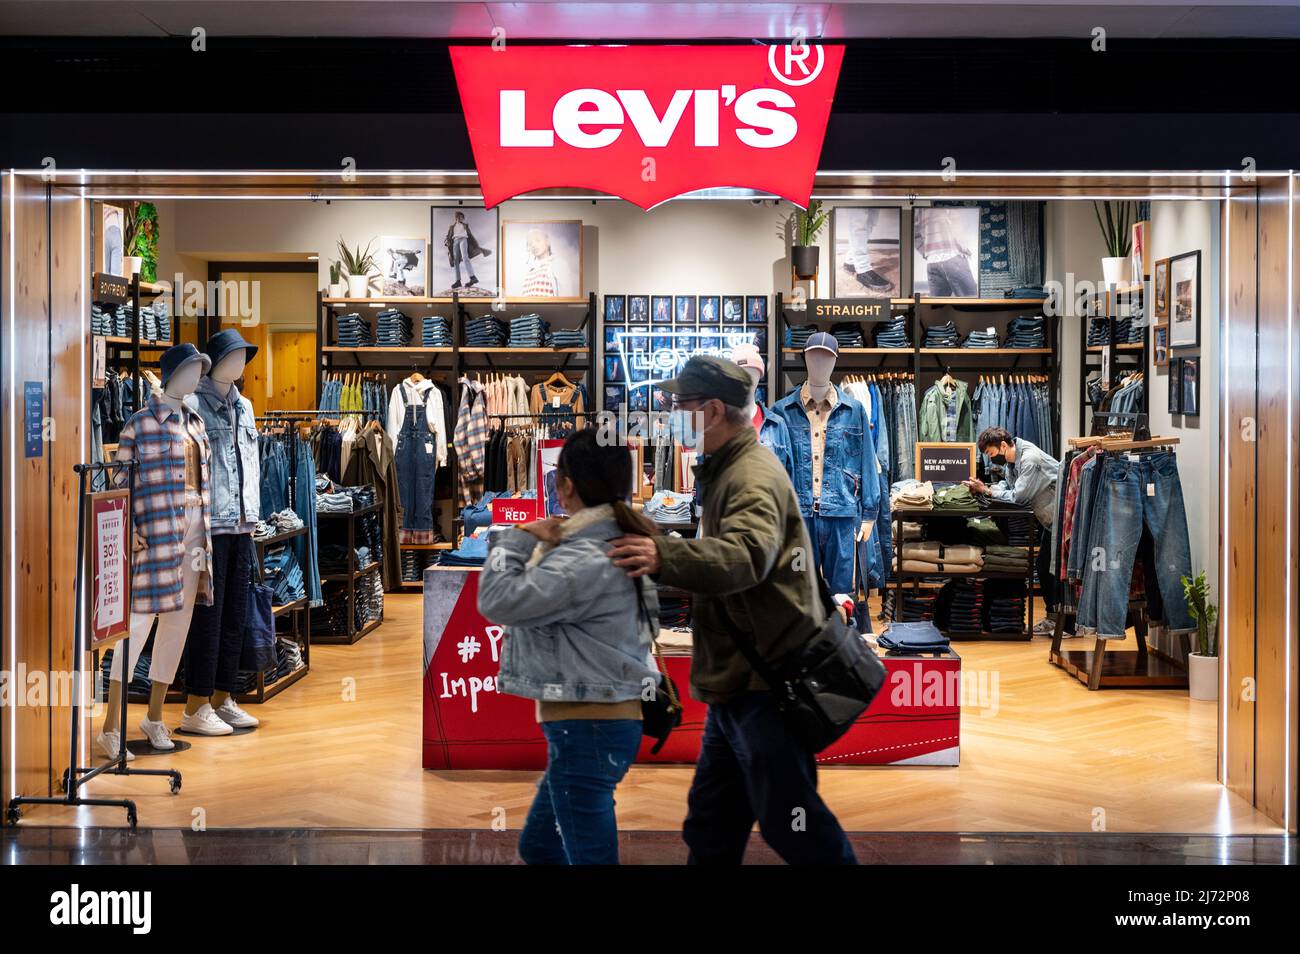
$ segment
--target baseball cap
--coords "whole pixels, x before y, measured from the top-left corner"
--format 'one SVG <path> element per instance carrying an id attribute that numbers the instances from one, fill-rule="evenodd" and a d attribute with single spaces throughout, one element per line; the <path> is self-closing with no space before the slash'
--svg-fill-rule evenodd
<path id="1" fill-rule="evenodd" d="M 742 368 L 749 368 L 757 370 L 761 376 L 765 371 L 765 365 L 759 349 L 755 345 L 748 343 L 742 343 L 732 349 L 732 361 Z"/>
<path id="2" fill-rule="evenodd" d="M 752 387 L 752 382 L 747 372 L 733 362 L 710 355 L 695 355 L 688 360 L 680 373 L 674 378 L 655 383 L 658 387 L 681 398 L 700 400 L 717 399 L 728 405 L 743 407 L 747 405 Z"/>
<path id="3" fill-rule="evenodd" d="M 829 350 L 832 354 L 838 355 L 839 346 L 836 338 L 830 334 L 825 332 L 818 332 L 809 336 L 803 349 L 805 353 L 810 350 L 817 349 Z"/>

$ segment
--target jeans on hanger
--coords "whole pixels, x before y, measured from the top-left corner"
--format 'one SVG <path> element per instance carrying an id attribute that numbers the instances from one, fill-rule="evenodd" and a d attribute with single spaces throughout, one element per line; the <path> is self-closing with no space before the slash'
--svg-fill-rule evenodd
<path id="1" fill-rule="evenodd" d="M 1092 573 L 1096 612 L 1094 627 L 1100 638 L 1120 638 L 1124 636 L 1129 593 L 1135 559 L 1144 526 L 1149 530 L 1154 544 L 1154 572 L 1169 629 L 1176 632 L 1193 628 L 1182 591 L 1181 576 L 1191 576 L 1191 554 L 1182 490 L 1175 456 L 1168 452 L 1156 452 L 1131 461 L 1127 456 L 1108 456 L 1102 467 L 1091 536 L 1104 553 L 1105 570 Z"/>

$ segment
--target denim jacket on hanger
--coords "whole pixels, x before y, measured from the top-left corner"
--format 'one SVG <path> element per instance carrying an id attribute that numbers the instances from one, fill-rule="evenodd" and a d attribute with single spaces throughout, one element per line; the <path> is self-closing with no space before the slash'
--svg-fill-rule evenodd
<path id="1" fill-rule="evenodd" d="M 211 448 L 211 526 L 215 533 L 250 532 L 260 516 L 260 467 L 256 423 L 251 405 L 232 383 L 228 395 L 221 396 L 207 375 L 200 379 L 197 390 L 185 400 L 203 419 Z M 232 407 L 234 411 L 234 424 L 232 428 Z"/>

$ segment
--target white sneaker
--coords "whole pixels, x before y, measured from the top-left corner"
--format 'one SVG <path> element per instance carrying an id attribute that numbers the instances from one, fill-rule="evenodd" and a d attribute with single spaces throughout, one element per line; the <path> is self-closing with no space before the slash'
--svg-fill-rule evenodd
<path id="1" fill-rule="evenodd" d="M 112 732 L 100 732 L 95 741 L 97 748 L 111 760 L 116 760 L 119 754 L 120 734 L 117 730 Z M 126 755 L 126 761 L 133 761 L 136 756 L 127 748 Z"/>
<path id="2" fill-rule="evenodd" d="M 232 734 L 234 729 L 225 722 L 218 718 L 210 704 L 204 703 L 196 713 L 183 715 L 179 728 L 184 731 L 196 734 L 212 736 L 220 736 Z"/>
<path id="3" fill-rule="evenodd" d="M 153 748 L 157 750 L 173 750 L 175 746 L 165 725 L 162 721 L 151 721 L 147 717 L 140 723 L 140 728 L 145 734 Z"/>
<path id="4" fill-rule="evenodd" d="M 251 728 L 259 725 L 259 720 L 238 706 L 231 695 L 216 711 L 216 715 L 223 721 L 234 728 Z"/>
<path id="5" fill-rule="evenodd" d="M 1056 620 L 1051 617 L 1046 617 L 1035 624 L 1032 631 L 1034 635 L 1054 635 L 1056 626 Z"/>

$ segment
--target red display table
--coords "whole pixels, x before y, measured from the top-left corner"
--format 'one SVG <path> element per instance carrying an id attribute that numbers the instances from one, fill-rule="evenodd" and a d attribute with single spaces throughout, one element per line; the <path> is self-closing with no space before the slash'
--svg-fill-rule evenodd
<path id="1" fill-rule="evenodd" d="M 424 580 L 424 650 L 423 767 L 430 769 L 495 769 L 540 770 L 546 766 L 546 745 L 535 718 L 534 701 L 496 691 L 503 628 L 486 621 L 477 610 L 478 569 L 428 568 Z M 889 678 L 875 700 L 844 737 L 816 757 L 820 764 L 876 765 L 903 764 L 957 765 L 959 756 L 961 661 L 954 653 L 941 657 L 883 657 Z M 637 761 L 691 763 L 698 755 L 707 706 L 689 697 L 684 699 L 684 721 L 657 755 L 649 755 L 650 741 L 645 742 Z M 666 656 L 667 669 L 684 693 L 689 685 L 689 655 Z"/>

